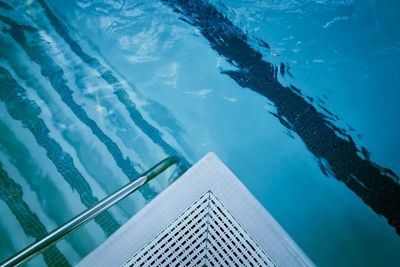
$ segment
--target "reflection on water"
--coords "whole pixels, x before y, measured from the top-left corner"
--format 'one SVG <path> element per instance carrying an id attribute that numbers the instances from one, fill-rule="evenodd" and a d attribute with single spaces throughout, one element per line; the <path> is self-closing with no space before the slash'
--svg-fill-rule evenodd
<path id="1" fill-rule="evenodd" d="M 236 27 L 221 13 L 211 4 L 199 2 L 181 3 L 170 1 L 164 1 L 178 13 L 183 15 L 186 21 L 192 25 L 199 28 L 202 34 L 210 43 L 211 47 L 231 63 L 237 66 L 238 70 L 222 72 L 237 82 L 241 87 L 250 89 L 266 97 L 273 102 L 277 110 L 273 114 L 284 126 L 297 134 L 316 157 L 327 164 L 320 163 L 321 169 L 325 174 L 332 173 L 337 179 L 342 181 L 359 196 L 376 212 L 386 217 L 391 225 L 400 233 L 400 192 L 399 177 L 392 171 L 370 161 L 368 153 L 365 149 L 358 149 L 352 138 L 345 129 L 338 128 L 331 122 L 333 114 L 329 117 L 319 112 L 302 93 L 296 86 L 283 87 L 278 81 L 277 76 L 278 69 L 271 64 L 262 60 L 262 55 L 247 44 L 247 36 Z"/>

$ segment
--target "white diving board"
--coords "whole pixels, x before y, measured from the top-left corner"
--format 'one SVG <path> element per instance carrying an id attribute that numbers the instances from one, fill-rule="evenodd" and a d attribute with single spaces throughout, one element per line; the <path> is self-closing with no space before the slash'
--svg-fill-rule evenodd
<path id="1" fill-rule="evenodd" d="M 135 215 L 117 231 L 81 261 L 78 266 L 230 266 L 315 266 L 267 211 L 244 186 L 239 180 L 219 159 L 215 154 L 209 153 Z"/>

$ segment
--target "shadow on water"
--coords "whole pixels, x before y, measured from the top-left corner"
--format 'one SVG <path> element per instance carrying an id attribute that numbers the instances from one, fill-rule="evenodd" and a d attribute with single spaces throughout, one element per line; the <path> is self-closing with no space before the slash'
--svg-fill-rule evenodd
<path id="1" fill-rule="evenodd" d="M 262 54 L 251 47 L 247 35 L 237 27 L 211 4 L 206 1 L 194 0 L 183 1 L 177 0 L 160 0 L 179 15 L 181 20 L 199 29 L 203 37 L 207 39 L 211 48 L 237 68 L 237 70 L 223 72 L 243 88 L 247 88 L 264 96 L 274 103 L 277 111 L 274 115 L 284 126 L 297 134 L 318 160 L 322 171 L 325 175 L 332 174 L 354 192 L 377 213 L 384 216 L 400 235 L 400 185 L 396 182 L 400 179 L 394 172 L 369 160 L 368 153 L 365 149 L 358 149 L 351 136 L 344 130 L 337 127 L 330 121 L 302 96 L 300 90 L 293 86 L 286 87 L 279 83 L 277 77 L 277 68 L 262 59 Z"/>

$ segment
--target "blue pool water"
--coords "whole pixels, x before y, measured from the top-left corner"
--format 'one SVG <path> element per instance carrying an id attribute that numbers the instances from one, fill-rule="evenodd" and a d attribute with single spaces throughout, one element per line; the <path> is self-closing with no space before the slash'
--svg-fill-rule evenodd
<path id="1" fill-rule="evenodd" d="M 400 32 L 400 4 L 393 0 L 378 1 L 270 0 L 201 1 L 155 0 L 148 1 L 86 0 L 64 1 L 1 1 L 0 6 L 0 163 L 0 260 L 5 259 L 126 183 L 167 155 L 178 154 L 183 160 L 182 170 L 213 150 L 233 171 L 318 266 L 398 266 L 400 262 L 400 180 L 400 147 L 398 140 L 400 133 Z M 68 266 L 76 263 L 172 181 L 167 177 L 161 177 L 117 207 L 30 263 L 34 266 Z"/>

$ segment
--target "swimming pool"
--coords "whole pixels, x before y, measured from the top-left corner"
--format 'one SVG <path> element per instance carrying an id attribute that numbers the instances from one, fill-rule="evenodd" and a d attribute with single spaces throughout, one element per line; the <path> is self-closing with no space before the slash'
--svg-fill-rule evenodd
<path id="1" fill-rule="evenodd" d="M 216 152 L 317 265 L 328 266 L 334 265 L 395 266 L 400 262 L 400 239 L 393 225 L 399 227 L 399 198 L 400 148 L 397 140 L 400 135 L 399 102 L 400 37 L 397 29 L 399 5 L 394 1 L 196 1 L 41 1 L 29 3 L 0 2 L 1 40 L 0 74 L 2 82 L 0 112 L 1 144 L 0 259 L 4 259 L 122 185 L 167 155 L 178 154 L 190 165 L 209 151 Z M 54 256 L 59 259 L 59 264 L 74 264 L 172 181 L 160 179 L 146 189 L 48 252 L 44 261 L 54 265 Z M 40 266 L 43 262 L 41 258 L 32 263 Z"/>

